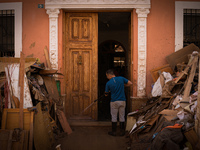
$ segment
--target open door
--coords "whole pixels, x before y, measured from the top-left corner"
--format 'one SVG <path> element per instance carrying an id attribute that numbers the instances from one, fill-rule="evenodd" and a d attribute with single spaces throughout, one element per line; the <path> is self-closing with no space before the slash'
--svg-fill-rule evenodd
<path id="1" fill-rule="evenodd" d="M 96 102 L 91 108 L 86 110 L 88 111 L 83 112 L 84 108 L 91 104 L 97 97 L 97 89 L 98 79 L 97 75 L 98 69 L 97 45 L 98 23 L 98 13 L 66 13 L 66 21 L 65 25 L 66 29 L 65 36 L 65 40 L 66 45 L 65 50 L 65 71 L 66 79 L 66 99 L 65 106 L 66 114 L 69 119 L 93 119 L 97 120 L 97 106 Z"/>
<path id="2" fill-rule="evenodd" d="M 130 80 L 131 80 L 132 76 L 131 74 L 132 70 L 132 49 L 131 44 L 132 36 L 131 32 L 132 28 L 131 19 L 132 15 L 131 12 L 99 12 L 98 15 L 98 39 L 99 43 L 98 48 L 98 76 L 99 80 L 98 85 L 98 93 L 100 97 L 105 91 L 105 86 L 108 79 L 107 79 L 105 74 L 108 69 L 113 69 L 116 76 L 122 76 Z M 110 96 L 108 96 L 98 102 L 98 119 L 101 121 L 106 121 L 111 119 L 110 110 Z M 127 99 L 126 112 L 129 112 L 130 108 L 130 87 L 126 87 L 125 90 L 126 95 Z"/>

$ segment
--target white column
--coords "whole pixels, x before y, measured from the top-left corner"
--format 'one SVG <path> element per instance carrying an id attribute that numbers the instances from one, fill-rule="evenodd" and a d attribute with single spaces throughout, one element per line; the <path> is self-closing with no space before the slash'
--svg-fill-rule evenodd
<path id="1" fill-rule="evenodd" d="M 58 67 L 58 14 L 60 13 L 59 9 L 55 8 L 57 9 L 47 9 L 47 13 L 49 16 L 49 55 L 52 69 L 56 69 L 57 71 Z"/>
<path id="2" fill-rule="evenodd" d="M 139 8 L 135 10 L 138 15 L 138 67 L 137 90 L 137 95 L 138 97 L 142 97 L 146 95 L 146 60 L 147 42 L 147 28 L 146 30 L 147 22 L 147 14 L 149 13 L 149 9 L 145 8 Z"/>

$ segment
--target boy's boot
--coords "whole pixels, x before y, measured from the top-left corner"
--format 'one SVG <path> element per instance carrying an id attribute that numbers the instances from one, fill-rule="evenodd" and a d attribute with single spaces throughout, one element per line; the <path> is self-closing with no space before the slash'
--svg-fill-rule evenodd
<path id="1" fill-rule="evenodd" d="M 112 122 L 112 131 L 108 132 L 109 135 L 116 136 L 117 122 Z"/>
<path id="2" fill-rule="evenodd" d="M 123 136 L 125 135 L 125 122 L 120 122 L 120 134 L 118 135 Z"/>

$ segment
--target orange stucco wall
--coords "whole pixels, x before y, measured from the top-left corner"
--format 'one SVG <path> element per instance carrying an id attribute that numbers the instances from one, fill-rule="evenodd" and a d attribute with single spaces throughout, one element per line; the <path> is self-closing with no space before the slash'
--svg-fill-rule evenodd
<path id="1" fill-rule="evenodd" d="M 163 1 L 156 0 L 152 0 L 151 3 L 151 8 L 147 18 L 147 93 L 151 93 L 151 85 L 153 82 L 150 72 L 153 68 L 156 68 L 161 66 L 167 64 L 165 57 L 170 54 L 174 52 L 175 48 L 175 1 L 173 0 L 161 0 Z"/>
<path id="2" fill-rule="evenodd" d="M 22 7 L 23 9 L 23 13 L 22 17 L 23 19 L 22 26 L 23 24 L 22 41 L 23 51 L 27 57 L 27 55 L 32 55 L 33 53 L 33 57 L 36 57 L 40 59 L 43 63 L 45 59 L 44 54 L 44 48 L 45 46 L 49 47 L 49 37 L 48 39 L 49 31 L 49 27 L 48 14 L 46 14 L 46 12 L 45 8 L 38 8 L 38 4 L 44 4 L 44 0 L 40 1 L 41 0 L 36 0 L 29 2 L 28 2 L 24 0 L 23 3 Z"/>
<path id="3" fill-rule="evenodd" d="M 46 14 L 45 4 L 45 0 L 0 0 L 0 3 L 18 2 L 22 2 L 22 50 L 25 54 L 25 56 L 30 56 L 34 57 L 39 58 L 41 62 L 45 62 L 44 49 L 46 45 L 49 49 L 49 20 L 47 12 Z M 59 30 L 58 34 L 59 36 L 59 43 L 58 41 L 59 49 L 59 54 L 62 54 L 62 10 L 59 16 L 59 24 L 58 22 Z M 38 4 L 44 4 L 44 8 L 38 8 Z M 61 64 L 60 59 L 59 60 L 59 64 Z"/>
<path id="4" fill-rule="evenodd" d="M 18 2 L 22 2 L 22 51 L 24 52 L 25 56 L 29 56 L 37 58 L 39 58 L 40 62 L 45 64 L 46 65 L 45 55 L 44 54 L 44 49 L 46 45 L 49 50 L 49 17 L 47 13 L 46 14 L 45 4 L 45 0 L 0 0 L 0 3 Z M 62 50 L 63 46 L 62 35 L 62 11 L 61 9 L 58 19 L 58 62 L 59 66 L 58 70 L 61 72 L 63 71 L 62 66 Z M 38 8 L 38 4 L 43 4 L 45 8 Z"/>
<path id="5" fill-rule="evenodd" d="M 187 0 L 151 0 L 151 8 L 147 18 L 147 82 L 147 86 L 146 92 L 147 90 L 147 96 L 151 91 L 151 86 L 153 82 L 150 72 L 153 69 L 161 66 L 167 64 L 165 57 L 175 51 L 175 1 L 189 1 Z M 196 1 L 200 1 L 200 0 L 193 0 Z"/>
<path id="6" fill-rule="evenodd" d="M 153 82 L 150 72 L 153 69 L 161 66 L 167 63 L 165 59 L 166 56 L 174 52 L 175 48 L 175 0 L 151 0 L 151 8 L 147 18 L 147 76 L 146 89 L 147 95 L 151 90 L 151 85 Z M 44 4 L 45 7 L 45 0 L 0 0 L 0 3 L 19 2 L 23 2 L 22 11 L 23 15 L 22 16 L 23 33 L 22 34 L 22 49 L 26 56 L 31 55 L 34 57 L 39 58 L 41 62 L 45 62 L 44 49 L 46 45 L 49 49 L 49 19 L 47 14 L 45 8 L 39 8 L 38 9 L 38 4 Z M 137 96 L 137 66 L 138 56 L 137 47 L 138 43 L 137 34 L 137 27 L 137 15 L 134 9 L 133 11 L 133 54 L 133 76 L 132 80 L 134 84 L 133 87 L 133 96 Z M 61 73 L 63 70 L 63 48 L 64 42 L 62 37 L 63 33 L 63 26 L 62 28 L 63 20 L 63 11 L 61 10 L 59 15 L 58 22 L 58 59 L 59 67 L 58 69 Z M 200 1 L 200 0 L 192 0 L 195 1 Z"/>

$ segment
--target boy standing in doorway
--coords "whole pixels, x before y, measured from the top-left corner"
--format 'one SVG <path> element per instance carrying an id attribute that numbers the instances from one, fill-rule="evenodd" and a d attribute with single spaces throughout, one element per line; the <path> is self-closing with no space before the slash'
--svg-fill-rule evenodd
<path id="1" fill-rule="evenodd" d="M 120 131 L 120 136 L 124 136 L 125 134 L 125 115 L 126 99 L 125 95 L 124 86 L 128 86 L 132 85 L 132 82 L 129 80 L 125 78 L 120 76 L 116 77 L 113 71 L 113 70 L 110 69 L 106 71 L 106 75 L 109 80 L 106 84 L 105 91 L 105 96 L 108 96 L 109 92 L 111 92 L 111 99 L 110 106 L 112 122 L 112 131 L 107 133 L 110 135 L 115 136 L 116 136 L 117 122 L 118 113 L 119 113 Z"/>

